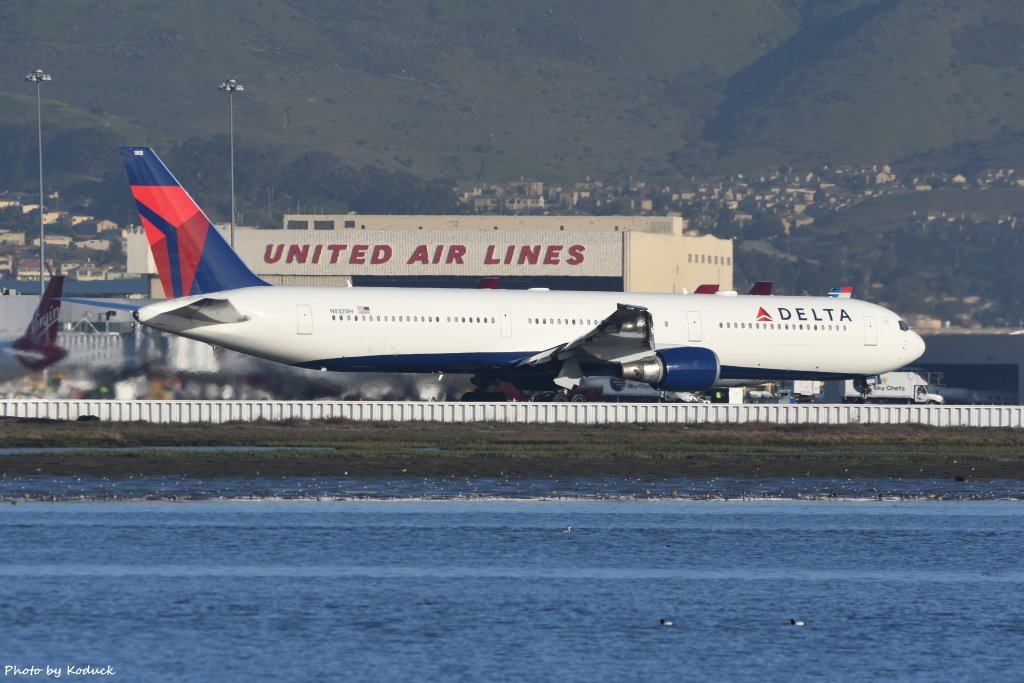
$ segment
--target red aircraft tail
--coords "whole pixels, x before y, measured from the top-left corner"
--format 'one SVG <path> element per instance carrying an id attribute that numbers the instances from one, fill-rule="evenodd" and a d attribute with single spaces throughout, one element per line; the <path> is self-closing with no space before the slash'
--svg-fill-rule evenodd
<path id="1" fill-rule="evenodd" d="M 19 358 L 23 365 L 33 370 L 39 370 L 59 361 L 66 356 L 67 352 L 56 344 L 59 321 L 59 314 L 64 280 L 64 276 L 53 276 L 47 286 L 36 310 L 24 334 L 12 343 L 12 348 L 20 353 Z"/>

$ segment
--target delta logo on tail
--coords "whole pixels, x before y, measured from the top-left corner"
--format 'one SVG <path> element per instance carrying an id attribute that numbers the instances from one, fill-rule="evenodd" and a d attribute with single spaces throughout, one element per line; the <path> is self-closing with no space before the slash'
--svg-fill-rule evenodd
<path id="1" fill-rule="evenodd" d="M 169 298 L 255 286 L 268 285 L 251 271 L 231 249 L 196 203 L 164 165 L 149 148 L 121 148 L 122 158 L 165 294 Z"/>

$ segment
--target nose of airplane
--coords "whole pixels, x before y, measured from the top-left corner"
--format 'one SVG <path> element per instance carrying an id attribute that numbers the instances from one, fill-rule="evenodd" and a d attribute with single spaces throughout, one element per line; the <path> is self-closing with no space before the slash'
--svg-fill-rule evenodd
<path id="1" fill-rule="evenodd" d="M 915 332 L 908 331 L 909 339 L 906 347 L 908 356 L 906 360 L 907 363 L 912 363 L 921 357 L 925 351 L 926 347 L 925 343 L 922 337 Z"/>

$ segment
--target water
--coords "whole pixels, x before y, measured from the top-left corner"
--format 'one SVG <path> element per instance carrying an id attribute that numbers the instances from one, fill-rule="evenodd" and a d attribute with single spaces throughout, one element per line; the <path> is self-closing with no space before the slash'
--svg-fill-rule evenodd
<path id="1" fill-rule="evenodd" d="M 27 503 L 0 507 L 0 666 L 113 666 L 118 675 L 82 679 L 175 681 L 328 680 L 600 681 L 607 680 L 1016 680 L 1024 674 L 1018 653 L 1024 640 L 1024 505 L 1017 501 L 911 502 L 846 501 L 520 500 L 490 498 L 475 500 L 242 501 L 238 500 Z M 791 617 L 807 621 L 803 628 L 789 625 Z"/>
<path id="2" fill-rule="evenodd" d="M 642 478 L 613 476 L 525 478 L 469 477 L 362 476 L 213 477 L 176 475 L 113 477 L 89 475 L 37 475 L 0 475 L 0 506 L 4 501 L 131 500 L 284 499 L 288 500 L 423 499 L 592 499 L 596 500 L 679 499 L 709 500 L 714 499 L 927 500 L 1024 500 L 1024 480 L 1002 479 L 957 481 L 953 479 L 926 478 L 922 479 L 774 477 L 646 477 Z"/>

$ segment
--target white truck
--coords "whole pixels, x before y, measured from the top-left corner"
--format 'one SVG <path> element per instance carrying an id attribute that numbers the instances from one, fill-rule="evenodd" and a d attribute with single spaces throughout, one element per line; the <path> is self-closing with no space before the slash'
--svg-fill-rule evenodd
<path id="1" fill-rule="evenodd" d="M 932 389 L 927 379 L 920 372 L 906 371 L 896 371 L 882 374 L 877 382 L 865 394 L 858 391 L 853 380 L 845 380 L 842 401 L 846 403 L 892 403 L 915 404 L 945 404 L 944 398 Z"/>
<path id="2" fill-rule="evenodd" d="M 658 390 L 645 383 L 617 378 L 597 377 L 586 377 L 578 388 L 569 394 L 549 392 L 541 392 L 533 400 L 544 400 L 582 402 L 594 401 L 615 402 L 657 402 L 662 403 L 673 402 L 706 403 L 707 401 L 699 396 L 690 392 L 677 392 Z"/>
<path id="3" fill-rule="evenodd" d="M 804 403 L 817 401 L 823 389 L 823 382 L 816 380 L 794 380 L 792 383 L 792 390 L 791 395 L 797 402 Z"/>

